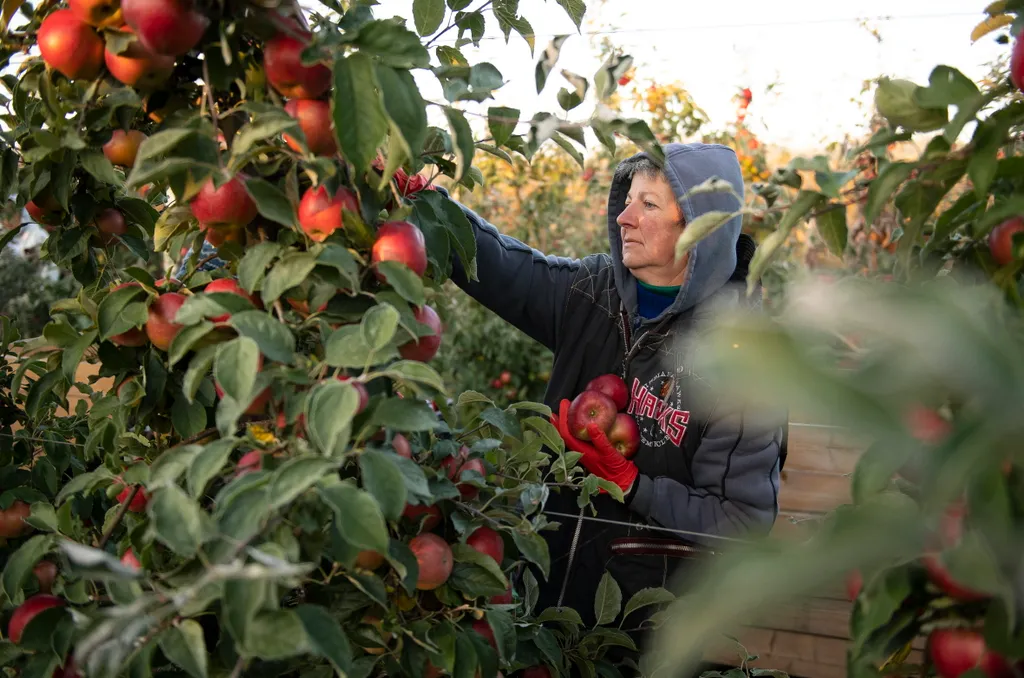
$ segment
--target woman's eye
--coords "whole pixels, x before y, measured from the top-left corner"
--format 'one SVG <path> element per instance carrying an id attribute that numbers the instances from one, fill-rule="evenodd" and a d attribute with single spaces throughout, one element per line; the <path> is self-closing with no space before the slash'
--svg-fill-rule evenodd
<path id="1" fill-rule="evenodd" d="M 645 203 L 644 203 L 647 208 L 652 209 L 656 207 L 657 206 L 653 203 L 649 201 L 645 201 Z"/>

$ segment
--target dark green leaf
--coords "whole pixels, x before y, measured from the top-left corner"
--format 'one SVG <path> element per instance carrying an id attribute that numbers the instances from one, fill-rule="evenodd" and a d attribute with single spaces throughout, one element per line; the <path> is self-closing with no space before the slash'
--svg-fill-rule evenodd
<path id="1" fill-rule="evenodd" d="M 373 61 L 365 54 L 358 53 L 337 58 L 334 67 L 334 99 L 333 114 L 336 133 L 342 152 L 355 166 L 358 173 L 366 172 L 377 155 L 377 150 L 388 130 L 388 120 L 383 106 L 381 94 L 378 90 Z"/>
<path id="2" fill-rule="evenodd" d="M 162 651 L 172 662 L 183 669 L 194 678 L 207 678 L 207 651 L 202 627 L 194 620 L 186 618 L 160 635 L 159 645 Z"/>
<path id="3" fill-rule="evenodd" d="M 214 323 L 207 321 L 203 321 L 198 324 L 186 327 L 179 331 L 174 337 L 168 350 L 168 365 L 173 366 L 179 362 L 205 337 L 214 329 Z"/>
<path id="4" fill-rule="evenodd" d="M 311 442 L 325 455 L 330 456 L 341 454 L 347 445 L 351 423 L 358 409 L 359 397 L 354 387 L 350 384 L 335 380 L 328 380 L 316 386 L 311 392 L 306 405 L 306 418 Z"/>
<path id="5" fill-rule="evenodd" d="M 408 70 L 399 70 L 377 63 L 376 71 L 386 113 L 400 131 L 412 157 L 417 157 L 422 150 L 427 128 L 427 120 L 425 104 L 413 77 Z M 441 0 L 429 0 L 434 3 Z"/>
<path id="6" fill-rule="evenodd" d="M 205 376 L 209 374 L 210 370 L 213 365 L 218 347 L 215 345 L 202 348 L 193 358 L 190 362 L 182 383 L 182 390 L 185 396 L 193 401 L 200 385 Z"/>
<path id="7" fill-rule="evenodd" d="M 399 68 L 429 68 L 429 54 L 417 35 L 403 26 L 403 19 L 392 19 L 371 21 L 361 27 L 355 43 L 363 54 L 358 56 L 375 55 L 384 64 Z M 358 100 L 354 98 L 346 100 L 351 106 Z M 337 63 L 334 71 L 337 75 Z"/>
<path id="8" fill-rule="evenodd" d="M 455 181 L 461 181 L 468 171 L 472 164 L 475 151 L 475 145 L 471 129 L 462 111 L 446 106 L 444 110 L 455 145 L 456 167 Z"/>
<path id="9" fill-rule="evenodd" d="M 260 351 L 256 342 L 250 338 L 241 336 L 218 346 L 214 366 L 214 378 L 226 395 L 239 402 L 247 402 L 253 390 L 259 365 Z"/>
<path id="10" fill-rule="evenodd" d="M 586 4 L 581 0 L 556 0 L 557 4 L 564 9 L 578 29 L 580 29 L 582 20 L 586 11 Z"/>
<path id="11" fill-rule="evenodd" d="M 115 186 L 119 186 L 123 183 L 123 179 L 116 173 L 113 166 L 100 150 L 84 150 L 79 153 L 79 159 L 82 166 L 85 170 L 97 180 L 103 183 Z"/>
<path id="12" fill-rule="evenodd" d="M 142 287 L 133 285 L 116 290 L 107 295 L 100 303 L 98 307 L 97 322 L 100 333 L 100 338 L 104 340 L 133 328 L 137 326 L 134 317 L 128 318 L 125 312 L 127 306 L 137 299 L 143 298 L 146 293 Z M 141 320 L 145 322 L 145 316 Z"/>
<path id="13" fill-rule="evenodd" d="M 431 35 L 439 29 L 444 19 L 446 13 L 444 0 L 414 0 L 412 9 L 414 21 L 417 33 L 423 36 Z"/>
<path id="14" fill-rule="evenodd" d="M 544 577 L 547 578 L 550 567 L 550 557 L 547 543 L 543 537 L 533 532 L 521 531 L 517 529 L 512 531 L 512 537 L 517 547 L 524 558 L 537 565 L 541 570 Z"/>
<path id="15" fill-rule="evenodd" d="M 554 37 L 542 54 L 535 67 L 535 82 L 537 93 L 540 94 L 543 90 L 549 74 L 553 69 L 557 63 L 563 43 L 568 39 L 569 35 L 559 35 Z"/>
<path id="16" fill-rule="evenodd" d="M 3 591 L 11 601 L 15 600 L 38 561 L 51 550 L 54 544 L 53 537 L 46 535 L 35 535 L 20 545 L 16 551 L 7 557 L 2 576 Z"/>
<path id="17" fill-rule="evenodd" d="M 394 461 L 398 457 L 371 449 L 364 452 L 359 458 L 359 463 L 362 474 L 362 485 L 377 501 L 386 519 L 398 521 L 406 505 L 407 495 L 404 477 Z"/>
<path id="18" fill-rule="evenodd" d="M 233 158 L 238 158 L 249 152 L 257 143 L 274 138 L 285 132 L 293 132 L 298 129 L 298 122 L 282 111 L 275 114 L 262 113 L 253 118 L 252 122 L 245 124 L 235 135 L 231 144 L 231 151 Z"/>
<path id="19" fill-rule="evenodd" d="M 835 205 L 819 213 L 816 218 L 816 222 L 819 233 L 831 253 L 836 256 L 842 256 L 847 244 L 847 227 L 845 206 Z"/>
<path id="20" fill-rule="evenodd" d="M 221 439 L 206 445 L 198 455 L 192 460 L 187 469 L 187 483 L 189 491 L 197 499 L 203 495 L 209 482 L 224 468 L 236 442 L 232 439 Z"/>
<path id="21" fill-rule="evenodd" d="M 199 433 L 205 429 L 207 424 L 207 417 L 206 408 L 197 401 L 189 402 L 185 397 L 175 398 L 171 411 L 172 426 L 181 438 L 189 438 Z"/>
<path id="22" fill-rule="evenodd" d="M 642 589 L 632 596 L 625 606 L 623 618 L 627 618 L 631 613 L 635 611 L 651 605 L 658 605 L 672 603 L 676 598 L 675 594 L 664 588 L 656 587 Z"/>
<path id="23" fill-rule="evenodd" d="M 599 584 L 594 603 L 594 611 L 597 626 L 612 622 L 620 613 L 622 604 L 621 590 L 609 572 L 605 572 Z"/>
<path id="24" fill-rule="evenodd" d="M 308 651 L 310 645 L 303 624 L 295 610 L 288 609 L 260 613 L 252 620 L 247 637 L 246 650 L 255 656 L 268 660 L 282 659 L 302 654 Z"/>
<path id="25" fill-rule="evenodd" d="M 260 214 L 268 220 L 287 226 L 292 226 L 295 221 L 295 210 L 285 193 L 272 184 L 264 180 L 256 178 L 251 178 L 246 181 L 246 189 L 256 204 Z"/>
<path id="26" fill-rule="evenodd" d="M 491 627 L 496 642 L 499 655 L 503 661 L 511 661 L 516 649 L 516 632 L 511 615 L 503 610 L 489 609 L 485 612 L 487 621 Z"/>
<path id="27" fill-rule="evenodd" d="M 179 555 L 186 557 L 192 556 L 204 539 L 203 515 L 198 505 L 178 485 L 167 485 L 155 491 L 146 511 L 151 521 L 151 527 L 157 539 Z"/>
<path id="28" fill-rule="evenodd" d="M 373 425 L 391 428 L 402 431 L 432 431 L 438 426 L 438 417 L 426 403 L 407 399 L 389 398 L 381 402 L 373 412 L 372 421 Z"/>
<path id="29" fill-rule="evenodd" d="M 229 322 L 240 335 L 254 340 L 263 354 L 271 360 L 287 364 L 293 362 L 295 350 L 295 338 L 290 329 L 265 312 L 254 310 L 231 315 Z"/>
<path id="30" fill-rule="evenodd" d="M 385 278 L 388 284 L 392 286 L 399 295 L 414 305 L 421 306 L 425 303 L 425 294 L 422 279 L 404 264 L 397 262 L 386 261 L 379 262 L 377 268 Z"/>
<path id="31" fill-rule="evenodd" d="M 305 252 L 290 252 L 282 257 L 267 274 L 263 283 L 261 295 L 264 303 L 270 304 L 277 300 L 283 293 L 303 282 L 316 265 L 316 259 L 312 254 Z"/>
<path id="32" fill-rule="evenodd" d="M 892 195 L 901 184 L 907 179 L 914 168 L 913 163 L 897 162 L 885 166 L 879 173 L 877 177 L 871 184 L 869 188 L 867 201 L 864 210 L 865 225 L 869 226 L 873 224 Z"/>
<path id="33" fill-rule="evenodd" d="M 519 121 L 520 113 L 518 109 L 506 107 L 490 107 L 488 110 L 488 123 L 490 132 L 495 145 L 500 147 L 506 144 Z"/>
<path id="34" fill-rule="evenodd" d="M 282 246 L 275 242 L 264 242 L 247 249 L 245 254 L 238 266 L 238 275 L 239 283 L 247 292 L 252 293 L 263 279 L 267 267 L 283 250 Z"/>
<path id="35" fill-rule="evenodd" d="M 356 325 L 346 325 L 339 328 L 331 334 L 325 347 L 325 359 L 328 364 L 334 367 L 362 368 L 384 362 L 389 359 L 396 356 L 394 341 L 379 351 L 373 351 L 367 343 L 360 326 Z"/>
<path id="36" fill-rule="evenodd" d="M 490 556 L 482 553 L 465 544 L 460 543 L 456 543 L 451 545 L 453 556 L 456 562 L 473 564 L 485 570 L 494 578 L 495 582 L 503 591 L 508 587 L 508 581 L 497 562 Z"/>
<path id="37" fill-rule="evenodd" d="M 256 580 L 245 580 L 239 579 L 225 581 L 222 602 L 222 617 L 224 625 L 239 645 L 245 645 L 247 631 L 249 624 L 263 605 L 267 589 L 267 582 Z"/>
<path id="38" fill-rule="evenodd" d="M 366 492 L 346 483 L 338 483 L 325 487 L 321 487 L 319 491 L 325 502 L 332 507 L 335 513 L 335 525 L 345 540 L 355 547 L 387 553 L 389 540 L 385 520 L 375 499 Z"/>
<path id="39" fill-rule="evenodd" d="M 313 605 L 301 605 L 294 609 L 304 628 L 310 644 L 313 650 L 330 661 L 338 673 L 345 674 L 351 671 L 352 659 L 352 651 L 347 638 L 336 619 L 330 615 L 325 608 Z"/>
<path id="40" fill-rule="evenodd" d="M 271 483 L 268 497 L 271 509 L 275 509 L 289 504 L 314 485 L 325 475 L 332 470 L 337 468 L 337 464 L 326 459 L 314 457 L 299 457 L 290 459 L 280 466 L 274 473 Z"/>

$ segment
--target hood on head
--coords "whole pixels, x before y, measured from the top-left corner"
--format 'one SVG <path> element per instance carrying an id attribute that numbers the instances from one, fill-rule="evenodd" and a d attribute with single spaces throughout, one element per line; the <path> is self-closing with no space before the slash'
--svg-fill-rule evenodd
<path id="1" fill-rule="evenodd" d="M 742 200 L 744 185 L 738 160 L 732 148 L 718 144 L 692 143 L 685 144 L 673 143 L 664 146 L 666 160 L 664 170 L 687 224 L 709 211 L 737 211 L 743 205 L 730 193 L 709 193 L 683 198 L 689 190 L 713 177 L 728 181 Z M 705 300 L 725 285 L 736 267 L 736 246 L 741 230 L 742 216 L 737 215 L 698 243 L 690 252 L 686 282 L 681 287 L 674 302 L 659 318 L 687 310 Z M 614 178 L 608 200 L 608 222 L 610 246 L 617 289 L 631 317 L 637 317 L 636 279 L 622 261 L 622 243 L 620 227 L 615 221 L 625 208 L 625 202 L 631 183 L 630 178 Z M 650 156 L 642 152 L 633 157 Z"/>

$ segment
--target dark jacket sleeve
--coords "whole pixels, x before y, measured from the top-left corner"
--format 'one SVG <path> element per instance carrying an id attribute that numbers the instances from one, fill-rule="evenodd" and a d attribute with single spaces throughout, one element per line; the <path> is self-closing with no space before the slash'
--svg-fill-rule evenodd
<path id="1" fill-rule="evenodd" d="M 473 227 L 477 248 L 477 280 L 471 280 L 458 256 L 454 256 L 451 280 L 474 299 L 529 336 L 553 350 L 571 286 L 580 266 L 580 260 L 546 255 L 509 236 L 499 233 L 496 228 L 467 207 L 460 205 Z"/>
<path id="2" fill-rule="evenodd" d="M 693 487 L 666 477 L 651 478 L 645 475 L 638 476 L 630 505 L 630 509 L 669 528 L 716 535 L 765 534 L 770 530 L 778 514 L 779 458 L 785 415 L 781 413 L 751 415 L 740 410 L 720 414 L 710 420 L 692 460 Z"/>

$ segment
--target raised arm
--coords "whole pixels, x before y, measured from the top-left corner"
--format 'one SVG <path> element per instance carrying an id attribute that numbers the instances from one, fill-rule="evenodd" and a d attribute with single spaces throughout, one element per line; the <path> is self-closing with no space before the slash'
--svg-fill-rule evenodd
<path id="1" fill-rule="evenodd" d="M 529 336 L 553 350 L 565 305 L 573 280 L 580 266 L 579 260 L 546 255 L 509 236 L 503 234 L 470 209 L 460 205 L 473 227 L 477 246 L 477 280 L 470 280 L 460 260 L 455 256 L 453 260 L 452 280 L 474 299 Z"/>

